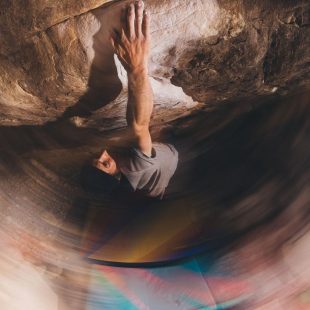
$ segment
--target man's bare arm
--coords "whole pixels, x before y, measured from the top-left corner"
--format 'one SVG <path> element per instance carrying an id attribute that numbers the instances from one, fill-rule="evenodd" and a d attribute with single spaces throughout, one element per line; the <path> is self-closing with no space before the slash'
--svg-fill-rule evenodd
<path id="1" fill-rule="evenodd" d="M 112 42 L 115 52 L 126 70 L 128 75 L 128 97 L 127 114 L 126 116 L 128 125 L 132 130 L 138 148 L 146 155 L 151 156 L 152 146 L 152 142 L 149 130 L 150 120 L 153 108 L 153 94 L 148 75 L 148 70 L 147 66 L 150 46 L 149 16 L 144 9 L 144 5 L 143 1 L 137 1 L 129 5 L 131 6 L 126 10 L 122 33 L 116 32 L 112 38 Z"/>
<path id="2" fill-rule="evenodd" d="M 149 129 L 150 120 L 153 108 L 153 96 L 147 72 L 143 71 L 145 72 L 133 73 L 128 74 L 129 92 L 128 98 L 127 115 L 127 121 L 128 125 L 132 128 L 134 134 L 137 140 L 137 144 L 140 150 L 150 157 L 152 148 L 152 143 L 150 134 Z"/>

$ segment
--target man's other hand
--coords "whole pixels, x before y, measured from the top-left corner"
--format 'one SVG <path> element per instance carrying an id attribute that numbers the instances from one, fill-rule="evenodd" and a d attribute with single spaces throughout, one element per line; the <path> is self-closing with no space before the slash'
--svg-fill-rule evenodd
<path id="1" fill-rule="evenodd" d="M 144 8 L 144 2 L 140 0 L 132 3 L 125 9 L 122 18 L 122 28 L 120 32 L 115 30 L 111 37 L 111 42 L 115 52 L 124 67 L 128 73 L 138 73 L 147 71 L 147 66 L 150 47 L 150 20 L 148 12 Z"/>

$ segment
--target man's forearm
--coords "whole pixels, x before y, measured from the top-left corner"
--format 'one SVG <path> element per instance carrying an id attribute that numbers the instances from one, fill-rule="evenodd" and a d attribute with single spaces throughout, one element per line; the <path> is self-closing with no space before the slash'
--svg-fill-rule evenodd
<path id="1" fill-rule="evenodd" d="M 147 66 L 150 49 L 150 20 L 149 15 L 144 8 L 144 4 L 142 0 L 132 1 L 127 8 L 126 15 L 123 26 L 119 33 L 116 29 L 114 34 L 111 38 L 111 42 L 118 57 L 128 74 L 128 93 L 127 116 L 127 122 L 134 135 L 134 142 L 140 151 L 147 156 L 151 156 L 152 152 L 152 141 L 149 129 L 150 120 L 153 108 L 153 93 L 148 75 Z"/>
<path id="2" fill-rule="evenodd" d="M 152 89 L 148 75 L 147 69 L 140 69 L 135 71 L 128 73 L 128 94 L 127 117 L 127 122 L 129 126 L 137 130 L 142 129 L 149 126 L 151 116 L 153 109 L 153 93 Z"/>

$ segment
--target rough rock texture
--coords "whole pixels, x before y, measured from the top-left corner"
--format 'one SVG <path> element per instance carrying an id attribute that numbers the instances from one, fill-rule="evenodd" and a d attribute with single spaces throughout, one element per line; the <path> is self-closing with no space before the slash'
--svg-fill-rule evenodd
<path id="1" fill-rule="evenodd" d="M 309 16 L 309 3 L 302 1 L 219 1 L 220 12 L 218 16 L 218 33 L 213 37 L 202 38 L 197 41 L 180 56 L 172 81 L 181 87 L 196 100 L 204 102 L 220 101 L 228 99 L 252 96 L 286 90 L 297 84 L 309 83 L 309 27 L 310 23 Z"/>
<path id="2" fill-rule="evenodd" d="M 201 107 L 196 101 L 212 106 L 218 102 L 286 90 L 309 81 L 309 2 L 300 0 L 288 1 L 209 0 L 163 1 L 150 0 L 146 3 L 152 15 L 152 32 L 153 38 L 150 71 L 154 88 L 157 111 L 154 122 L 168 121 Z M 0 125 L 42 124 L 62 117 L 82 116 L 74 119 L 76 125 L 109 128 L 124 126 L 124 105 L 126 98 L 126 80 L 124 72 L 113 56 L 108 40 L 110 30 L 119 25 L 119 11 L 126 1 L 61 1 L 8 1 L 2 0 L 0 7 Z"/>

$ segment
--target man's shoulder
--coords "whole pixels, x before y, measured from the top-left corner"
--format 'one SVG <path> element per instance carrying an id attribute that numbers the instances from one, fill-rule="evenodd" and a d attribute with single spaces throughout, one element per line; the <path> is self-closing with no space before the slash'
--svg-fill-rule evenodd
<path id="1" fill-rule="evenodd" d="M 175 147 L 171 144 L 166 143 L 154 142 L 152 145 L 152 156 L 148 156 L 142 152 L 139 148 L 132 146 L 127 148 L 127 150 L 122 159 L 121 164 L 122 168 L 132 172 L 136 171 L 140 171 L 148 169 L 155 169 L 160 165 L 162 161 L 173 158 L 178 158 L 178 152 Z"/>
<path id="2" fill-rule="evenodd" d="M 141 152 L 138 148 L 132 147 L 131 147 L 126 154 L 122 159 L 120 163 L 120 168 L 122 172 L 126 172 L 130 173 L 139 172 L 147 170 L 156 169 L 156 160 L 155 162 L 153 158 L 147 156 Z"/>
<path id="3" fill-rule="evenodd" d="M 156 159 L 160 161 L 164 161 L 169 160 L 167 161 L 176 160 L 177 162 L 179 154 L 177 150 L 172 144 L 164 143 L 154 143 L 153 147 L 154 147 L 156 155 Z"/>

